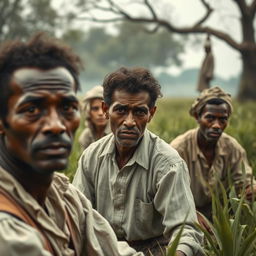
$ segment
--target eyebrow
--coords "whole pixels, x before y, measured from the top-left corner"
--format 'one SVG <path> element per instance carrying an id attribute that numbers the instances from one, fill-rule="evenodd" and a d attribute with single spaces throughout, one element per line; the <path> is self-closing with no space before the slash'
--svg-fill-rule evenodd
<path id="1" fill-rule="evenodd" d="M 44 101 L 45 99 L 45 97 L 41 96 L 35 96 L 29 95 L 23 99 L 19 104 L 19 105 L 23 105 L 29 103 L 40 103 Z M 74 95 L 70 95 L 62 97 L 62 100 L 68 102 L 78 102 L 77 96 L 76 98 Z"/>

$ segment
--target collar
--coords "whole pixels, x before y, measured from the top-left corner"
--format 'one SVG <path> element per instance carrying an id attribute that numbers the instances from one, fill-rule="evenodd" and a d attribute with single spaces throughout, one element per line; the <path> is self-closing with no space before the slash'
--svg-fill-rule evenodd
<path id="1" fill-rule="evenodd" d="M 134 164 L 135 162 L 147 170 L 149 167 L 149 156 L 148 151 L 150 147 L 150 133 L 146 128 L 145 131 L 140 143 L 134 153 L 132 157 L 128 162 L 126 165 L 126 166 L 130 166 Z M 114 135 L 112 134 L 111 134 L 107 136 L 111 137 L 110 138 L 109 143 L 104 147 L 103 151 L 100 156 L 101 157 L 105 157 L 103 156 L 109 155 L 113 157 L 115 157 L 116 150 L 115 145 Z"/>

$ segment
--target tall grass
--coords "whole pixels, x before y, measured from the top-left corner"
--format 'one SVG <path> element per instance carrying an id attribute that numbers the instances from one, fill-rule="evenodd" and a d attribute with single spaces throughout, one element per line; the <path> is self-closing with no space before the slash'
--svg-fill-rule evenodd
<path id="1" fill-rule="evenodd" d="M 189 129 L 196 127 L 197 125 L 196 121 L 190 116 L 188 112 L 193 101 L 193 99 L 179 99 L 163 98 L 158 101 L 157 106 L 157 111 L 154 117 L 148 127 L 151 131 L 158 135 L 168 143 L 178 135 L 183 133 Z M 256 173 L 256 116 L 256 102 L 249 102 L 241 104 L 241 103 L 234 101 L 234 111 L 230 119 L 230 123 L 225 132 L 236 138 L 242 146 L 246 149 L 249 162 L 253 168 L 255 175 Z M 72 179 L 77 167 L 77 162 L 81 153 L 80 148 L 76 140 L 84 127 L 82 120 L 80 126 L 76 134 L 76 137 L 72 153 L 70 157 L 69 165 L 65 172 L 68 176 Z"/>
<path id="2" fill-rule="evenodd" d="M 204 247 L 206 255 L 211 256 L 256 256 L 256 202 L 249 203 L 245 201 L 243 197 L 239 199 L 232 188 L 229 197 L 227 198 L 224 191 L 222 190 L 224 200 L 220 200 L 218 195 L 213 195 L 213 222 L 212 226 L 213 235 L 204 230 L 205 236 L 205 243 Z M 188 130 L 197 126 L 196 121 L 187 113 L 192 103 L 193 99 L 160 99 L 157 105 L 158 109 L 154 117 L 148 127 L 151 131 L 158 135 L 168 143 L 178 135 L 183 133 Z M 229 127 L 227 127 L 226 132 L 237 139 L 238 141 L 246 150 L 249 162 L 253 168 L 256 175 L 256 119 L 254 115 L 256 115 L 256 102 L 252 102 L 244 103 L 234 102 L 234 111 L 230 119 Z M 72 179 L 77 167 L 77 162 L 81 153 L 77 140 L 83 128 L 83 121 L 77 132 L 73 149 L 70 159 L 69 167 L 64 172 Z M 174 255 L 180 233 L 172 248 L 169 248 L 168 253 L 169 256 Z"/>

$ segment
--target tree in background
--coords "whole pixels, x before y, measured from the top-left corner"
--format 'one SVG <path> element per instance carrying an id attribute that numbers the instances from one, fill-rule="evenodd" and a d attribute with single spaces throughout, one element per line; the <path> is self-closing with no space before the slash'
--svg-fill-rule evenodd
<path id="1" fill-rule="evenodd" d="M 59 18 L 57 12 L 51 5 L 51 0 L 0 0 L 0 42 L 1 42 L 7 39 L 21 38 L 25 38 L 37 31 L 46 31 L 52 34 L 54 34 L 59 24 L 58 22 Z"/>
<path id="2" fill-rule="evenodd" d="M 157 31 L 154 37 L 145 32 L 146 26 L 142 24 L 133 24 L 125 22 L 121 22 L 115 26 L 115 34 L 107 32 L 104 27 L 94 27 L 87 31 L 87 32 L 79 30 L 70 30 L 63 34 L 63 39 L 74 47 L 79 52 L 81 57 L 85 60 L 85 75 L 86 79 L 101 81 L 106 74 L 121 66 L 143 66 L 152 69 L 161 67 L 180 66 L 181 64 L 181 60 L 179 56 L 183 51 L 183 42 L 174 37 L 171 33 L 167 33 L 163 30 Z"/>
<path id="3" fill-rule="evenodd" d="M 79 6 L 86 6 L 86 8 L 81 8 L 81 14 L 80 18 L 98 22 L 114 22 L 124 20 L 136 23 L 142 23 L 155 26 L 151 32 L 156 32 L 161 27 L 165 28 L 168 32 L 174 33 L 185 34 L 197 33 L 195 34 L 204 34 L 206 33 L 214 36 L 221 40 L 240 53 L 243 65 L 238 94 L 238 98 L 242 100 L 247 99 L 256 100 L 256 49 L 254 25 L 256 9 L 256 0 L 230 0 L 230 4 L 235 4 L 239 11 L 240 15 L 240 22 L 242 34 L 242 38 L 241 42 L 236 41 L 228 32 L 216 29 L 207 25 L 206 23 L 215 11 L 210 5 L 208 0 L 200 0 L 200 1 L 205 9 L 205 14 L 196 21 L 195 23 L 185 27 L 177 26 L 175 20 L 171 19 L 166 19 L 160 15 L 158 7 L 161 1 L 139 0 L 130 1 L 110 0 L 99 0 L 101 1 L 87 0 L 86 1 L 80 0 L 79 2 Z M 142 7 L 148 12 L 141 14 L 135 11 L 140 7 Z M 94 15 L 98 11 L 105 13 L 105 15 Z M 191 15 L 193 15 L 193 10 L 191 10 Z"/>

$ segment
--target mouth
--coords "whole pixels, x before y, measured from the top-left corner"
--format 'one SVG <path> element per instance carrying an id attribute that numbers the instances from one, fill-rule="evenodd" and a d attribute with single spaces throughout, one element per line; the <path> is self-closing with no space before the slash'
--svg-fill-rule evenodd
<path id="1" fill-rule="evenodd" d="M 209 131 L 208 136 L 213 138 L 217 138 L 221 136 L 221 133 L 215 132 L 210 132 Z"/>
<path id="2" fill-rule="evenodd" d="M 48 157 L 64 157 L 68 156 L 69 153 L 71 148 L 69 145 L 60 143 L 52 143 L 38 149 L 39 153 L 44 155 Z"/>
<path id="3" fill-rule="evenodd" d="M 137 139 L 138 137 L 138 133 L 133 131 L 123 131 L 119 133 L 119 137 L 124 139 L 128 138 L 126 139 Z"/>

